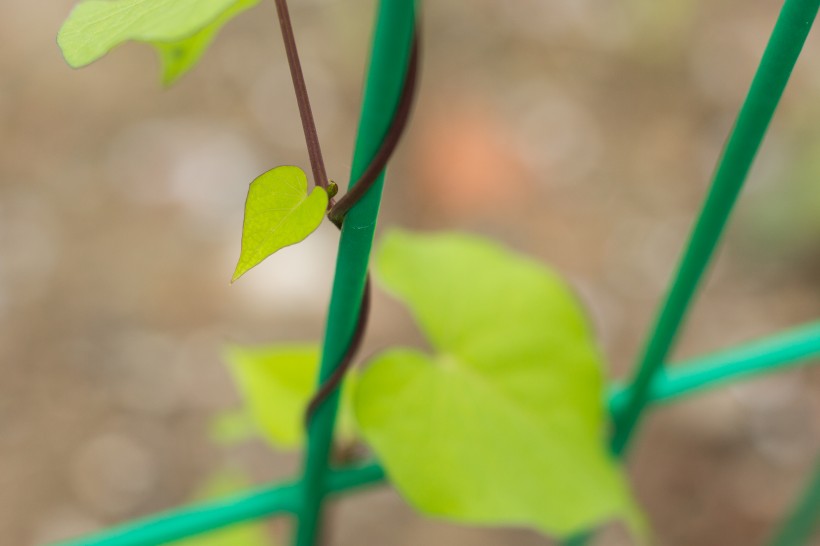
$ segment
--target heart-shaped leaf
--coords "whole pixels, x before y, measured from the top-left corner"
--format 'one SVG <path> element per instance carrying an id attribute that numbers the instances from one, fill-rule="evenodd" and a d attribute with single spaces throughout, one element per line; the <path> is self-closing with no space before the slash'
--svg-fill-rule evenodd
<path id="1" fill-rule="evenodd" d="M 246 201 L 240 258 L 232 278 L 233 282 L 275 252 L 285 247 L 302 241 L 320 225 L 324 217 L 328 203 L 328 195 L 324 189 L 317 187 L 308 195 L 307 190 L 307 179 L 305 173 L 297 167 L 289 166 L 280 166 L 260 175 L 251 183 Z"/>
<path id="2" fill-rule="evenodd" d="M 316 388 L 319 366 L 319 350 L 317 346 L 307 345 L 248 347 L 230 347 L 226 352 L 226 359 L 249 412 L 263 436 L 276 448 L 297 448 L 302 446 L 304 439 L 304 420 L 306 408 Z M 357 377 L 355 373 L 350 373 L 345 379 L 342 389 L 340 412 L 337 429 L 339 439 L 344 442 L 355 438 L 355 430 L 352 412 L 352 393 Z"/>
<path id="3" fill-rule="evenodd" d="M 158 48 L 163 65 L 164 81 L 170 83 L 194 65 L 222 26 L 239 13 L 257 4 L 260 0 L 86 0 L 75 7 L 58 33 L 58 43 L 68 64 L 73 67 L 78 68 L 92 63 L 120 44 L 130 40 L 150 43 Z"/>
<path id="4" fill-rule="evenodd" d="M 377 276 L 386 288 L 407 304 L 436 352 L 435 356 L 409 349 L 392 350 L 376 358 L 359 379 L 354 405 L 360 431 L 377 454 L 397 488 L 421 512 L 466 523 L 528 526 L 563 537 L 613 518 L 624 518 L 636 529 L 641 522 L 620 469 L 607 450 L 604 437 L 606 421 L 601 360 L 580 305 L 566 284 L 549 269 L 477 238 L 459 235 L 414 235 L 394 233 L 386 238 L 377 257 Z"/>

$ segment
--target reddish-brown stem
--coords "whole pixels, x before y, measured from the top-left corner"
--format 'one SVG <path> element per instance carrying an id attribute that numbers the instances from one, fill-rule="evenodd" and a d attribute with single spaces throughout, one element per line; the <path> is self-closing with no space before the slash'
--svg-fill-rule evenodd
<path id="1" fill-rule="evenodd" d="M 275 0 L 282 34 L 299 110 L 315 184 L 325 189 L 328 187 L 328 179 L 323 159 L 317 131 L 312 111 L 296 44 L 292 25 L 286 0 Z"/>
<path id="2" fill-rule="evenodd" d="M 369 190 L 386 166 L 406 128 L 414 98 L 417 81 L 419 48 L 417 31 L 413 41 L 406 77 L 395 113 L 392 122 L 385 135 L 379 148 L 365 171 L 349 190 L 330 210 L 328 216 L 333 223 L 340 227 L 346 214 Z"/>

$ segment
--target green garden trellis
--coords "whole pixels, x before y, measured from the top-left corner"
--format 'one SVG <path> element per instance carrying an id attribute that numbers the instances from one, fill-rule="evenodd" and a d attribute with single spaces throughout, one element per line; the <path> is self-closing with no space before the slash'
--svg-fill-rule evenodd
<path id="1" fill-rule="evenodd" d="M 664 403 L 744 377 L 797 365 L 820 355 L 820 321 L 752 343 L 681 363 L 667 370 L 664 366 L 712 256 L 818 11 L 820 0 L 786 0 L 717 168 L 709 192 L 632 380 L 626 386 L 616 386 L 610 394 L 609 408 L 614 428 L 612 452 L 623 455 L 647 407 L 655 403 Z M 164 543 L 245 521 L 276 515 L 291 515 L 297 522 L 296 546 L 316 545 L 324 502 L 330 496 L 384 481 L 386 476 L 378 463 L 339 469 L 329 468 L 329 455 L 338 403 L 338 393 L 332 393 L 317 410 L 310 422 L 303 474 L 298 480 L 244 493 L 220 501 L 195 505 L 60 544 L 64 546 L 145 546 Z M 411 0 L 380 0 L 351 177 L 355 181 L 377 151 L 393 117 L 401 92 L 414 35 L 415 3 Z M 332 375 L 354 332 L 363 293 L 383 182 L 383 175 L 346 217 L 342 229 L 319 378 L 320 384 Z M 794 546 L 806 543 L 820 516 L 820 461 L 804 495 L 771 544 L 775 546 Z M 581 536 L 574 543 L 584 543 Z"/>

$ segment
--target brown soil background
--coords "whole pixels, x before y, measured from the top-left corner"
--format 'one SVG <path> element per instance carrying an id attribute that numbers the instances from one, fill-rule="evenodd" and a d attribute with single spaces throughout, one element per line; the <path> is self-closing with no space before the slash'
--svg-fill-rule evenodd
<path id="1" fill-rule="evenodd" d="M 0 6 L 0 535 L 3 546 L 37 545 L 183 504 L 212 472 L 227 465 L 242 466 L 259 484 L 297 471 L 298 457 L 273 453 L 261 443 L 232 448 L 213 446 L 206 433 L 212 416 L 239 403 L 219 355 L 224 343 L 312 340 L 320 338 L 333 267 L 336 234 L 329 227 L 300 247 L 286 250 L 231 288 L 228 283 L 237 256 L 245 190 L 253 176 L 278 164 L 308 165 L 272 2 L 266 2 L 228 26 L 197 68 L 169 91 L 160 89 L 154 55 L 146 46 L 128 44 L 86 70 L 67 69 L 53 39 L 73 2 L 6 0 Z M 424 4 L 425 54 L 420 98 L 410 130 L 391 169 L 380 223 L 418 229 L 459 229 L 485 234 L 553 265 L 569 278 L 591 308 L 614 377 L 623 377 L 633 363 L 779 8 L 779 2 L 603 0 L 433 1 Z M 662 546 L 763 545 L 806 479 L 820 446 L 820 368 L 804 368 L 728 387 L 657 411 L 647 420 L 629 462 L 633 484 Z M 678 347 L 677 359 L 713 351 L 817 318 L 820 301 L 820 38 L 812 33 L 705 288 Z M 374 3 L 366 1 L 293 0 L 292 14 L 331 177 L 343 182 L 348 174 Z M 550 541 L 531 532 L 471 529 L 420 518 L 384 487 L 339 503 L 332 545 L 540 545 Z M 408 317 L 384 295 L 378 293 L 365 353 L 393 343 L 420 342 Z M 597 545 L 627 544 L 616 528 L 601 535 Z"/>

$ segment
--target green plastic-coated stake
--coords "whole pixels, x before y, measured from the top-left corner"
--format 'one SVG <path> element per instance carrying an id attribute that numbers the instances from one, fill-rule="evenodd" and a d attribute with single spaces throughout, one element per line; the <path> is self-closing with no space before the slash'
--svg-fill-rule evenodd
<path id="1" fill-rule="evenodd" d="M 404 82 L 415 26 L 415 2 L 411 0 L 380 0 L 351 175 L 351 185 L 363 173 L 376 153 L 392 121 Z M 375 229 L 384 177 L 383 172 L 379 179 L 346 216 L 342 230 L 324 341 L 319 381 L 324 382 L 331 376 L 349 344 L 357 321 Z M 296 546 L 313 546 L 320 531 L 322 505 L 326 490 L 329 456 L 338 405 L 338 391 L 332 394 L 314 413 L 310 422 L 301 489 L 302 498 L 297 514 L 298 525 L 295 542 Z"/>
<path id="2" fill-rule="evenodd" d="M 785 521 L 772 542 L 770 546 L 799 546 L 808 545 L 813 533 L 820 525 L 820 457 L 818 457 L 815 467 L 813 476 L 804 493 L 797 503 L 792 513 Z"/>
<path id="3" fill-rule="evenodd" d="M 691 302 L 723 231 L 728 218 L 757 153 L 820 6 L 820 0 L 786 0 L 777 21 L 747 95 L 726 145 L 714 176 L 709 193 L 696 223 L 666 299 L 661 309 L 630 386 L 630 395 L 621 418 L 616 423 L 611 446 L 614 453 L 620 455 L 625 451 L 649 399 L 651 384 L 671 350 Z"/>

